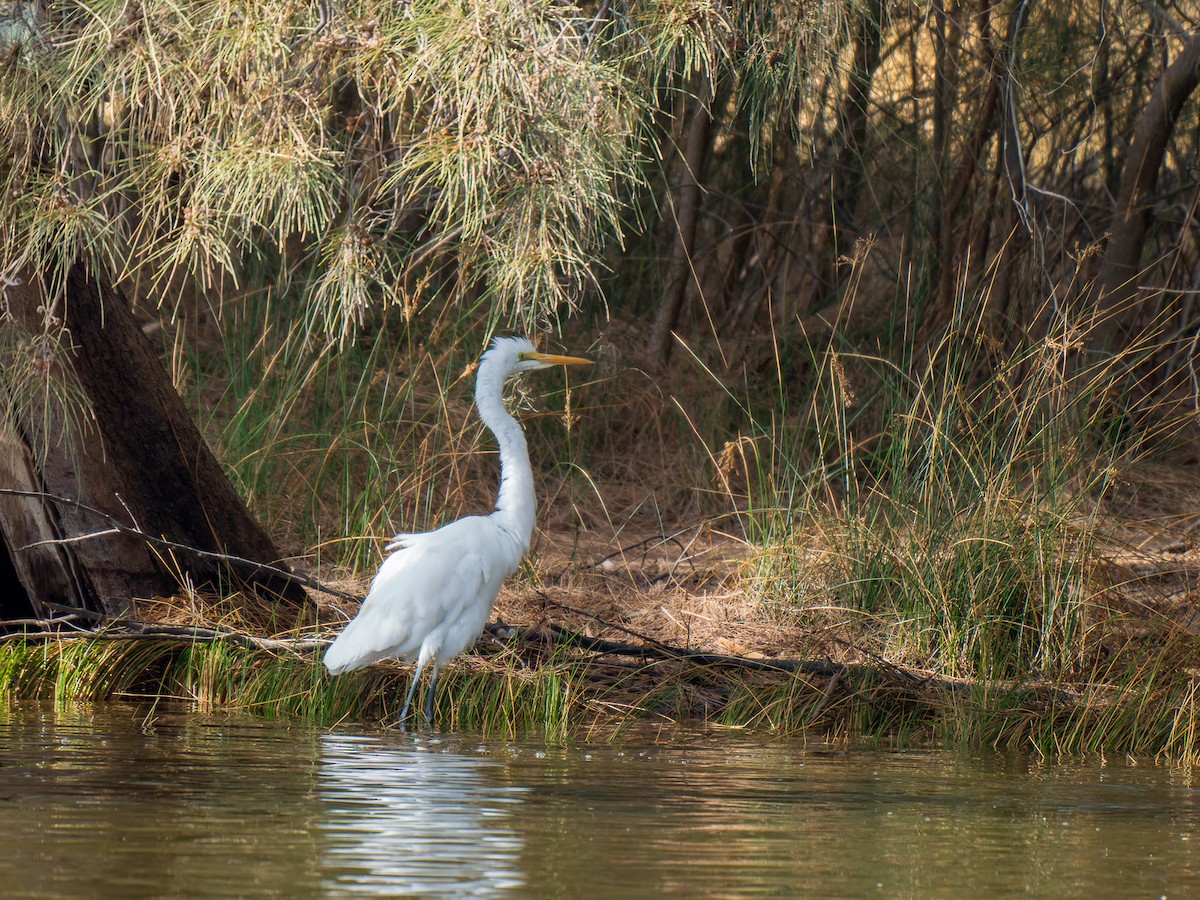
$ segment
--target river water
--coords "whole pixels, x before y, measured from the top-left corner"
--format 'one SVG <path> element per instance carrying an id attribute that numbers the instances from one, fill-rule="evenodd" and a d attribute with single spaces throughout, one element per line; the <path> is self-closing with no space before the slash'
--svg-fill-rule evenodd
<path id="1" fill-rule="evenodd" d="M 833 751 L 791 742 L 712 735 L 565 747 L 447 735 L 339 729 L 328 731 L 256 720 L 161 716 L 148 723 L 144 709 L 115 705 L 62 711 L 18 706 L 0 714 L 0 891 L 3 897 L 275 897 L 452 896 L 556 897 L 747 896 L 974 898 L 1029 896 L 1111 898 L 1200 896 L 1200 794 L 1190 772 L 1144 760 L 1114 759 L 1045 764 L 1012 755 L 932 752 Z"/>

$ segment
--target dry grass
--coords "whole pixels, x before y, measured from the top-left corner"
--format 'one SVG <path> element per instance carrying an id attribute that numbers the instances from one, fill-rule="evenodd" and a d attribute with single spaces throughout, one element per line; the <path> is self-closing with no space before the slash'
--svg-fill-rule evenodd
<path id="1" fill-rule="evenodd" d="M 547 697 L 537 679 L 549 672 L 575 687 L 567 731 L 612 737 L 632 728 L 703 724 L 796 731 L 844 740 L 988 742 L 1049 752 L 1119 747 L 1191 758 L 1199 746 L 1191 740 L 1186 685 L 1164 677 L 1167 670 L 1190 670 L 1196 660 L 1200 566 L 1186 512 L 1191 483 L 1200 489 L 1200 477 L 1181 467 L 1149 466 L 1126 485 L 1138 498 L 1136 506 L 1121 499 L 1123 543 L 1114 537 L 1097 547 L 1095 577 L 1085 610 L 1090 666 L 1073 677 L 982 680 L 950 677 L 893 654 L 890 635 L 897 625 L 885 615 L 814 600 L 801 608 L 761 602 L 755 583 L 764 551 L 705 524 L 670 535 L 620 532 L 541 530 L 529 566 L 502 591 L 495 614 L 506 623 L 536 632 L 550 624 L 609 641 L 657 643 L 756 660 L 786 657 L 834 661 L 859 674 L 832 679 L 599 657 L 535 647 L 501 647 L 489 640 L 453 666 L 461 689 L 477 704 L 485 685 L 525 684 L 530 697 Z M 192 596 L 141 602 L 139 611 L 147 621 L 255 630 L 261 624 L 244 617 L 247 605 Z M 364 714 L 384 718 L 395 713 L 386 694 L 402 690 L 407 671 L 396 663 L 383 663 Z M 814 533 L 802 556 L 812 579 L 836 580 L 838 555 Z M 320 608 L 324 634 L 355 611 L 352 603 L 326 600 Z M 446 714 L 471 722 L 468 712 L 456 711 L 453 692 L 442 697 Z M 1171 714 L 1169 723 L 1142 710 L 1129 725 L 1130 708 L 1147 707 Z M 367 577 L 338 580 L 344 590 L 365 592 Z M 312 635 L 311 625 L 275 636 Z M 922 687 L 919 676 L 936 677 Z"/>
<path id="2" fill-rule="evenodd" d="M 1105 728 L 1129 746 L 1192 753 L 1167 735 L 1188 731 L 1163 724 L 1164 702 L 1186 688 L 1174 674 L 1190 668 L 1193 566 L 1187 553 L 1194 491 L 1187 464 L 1157 465 L 1096 440 L 1085 396 L 1102 373 L 1086 372 L 1083 386 L 1064 382 L 1062 349 L 1053 337 L 999 360 L 957 332 L 927 354 L 923 372 L 905 374 L 880 357 L 790 348 L 792 372 L 811 392 L 797 396 L 774 365 L 781 348 L 746 346 L 737 359 L 690 357 L 667 378 L 653 378 L 624 353 L 638 337 L 628 324 L 615 323 L 590 346 L 566 337 L 562 345 L 599 360 L 584 383 L 527 378 L 514 402 L 529 438 L 542 506 L 532 556 L 502 593 L 495 612 L 506 622 L 545 636 L 550 625 L 608 641 L 649 643 L 747 658 L 829 661 L 857 674 L 835 679 L 698 668 L 691 662 L 547 656 L 543 646 L 488 648 L 460 666 L 508 681 L 563 671 L 584 700 L 576 722 L 691 722 L 935 740 L 1102 744 Z M 322 357 L 293 387 L 238 374 L 213 383 L 206 374 L 259 354 L 252 371 L 294 372 L 306 349 L 258 333 L 253 354 L 226 353 L 217 365 L 197 365 L 198 383 L 223 386 L 209 395 L 216 435 L 251 454 L 226 457 L 287 545 L 308 550 L 297 561 L 344 589 L 364 594 L 386 538 L 395 531 L 426 528 L 491 507 L 497 475 L 495 457 L 471 410 L 471 366 L 479 340 L 469 322 L 445 323 L 439 341 L 414 346 L 406 332 L 382 328 L 373 344 Z M 191 596 L 146 607 L 146 618 L 300 637 L 313 634 L 313 622 L 272 623 L 235 598 L 212 604 Z M 353 604 L 322 600 L 320 633 L 326 636 L 354 613 Z M 1160 718 L 1130 731 L 1119 714 L 1131 705 L 1156 709 Z M 267 442 L 252 429 L 287 397 Z M 1121 575 L 1120 567 L 1148 565 L 1155 571 Z M 380 669 L 402 680 L 404 669 L 389 663 Z"/>
<path id="3" fill-rule="evenodd" d="M 685 659 L 660 661 L 599 656 L 537 644 L 498 645 L 490 639 L 450 667 L 437 705 L 442 724 L 499 736 L 535 731 L 551 738 L 617 739 L 630 732 L 703 725 L 725 729 L 759 729 L 846 742 L 989 744 L 1052 754 L 1107 750 L 1196 758 L 1196 588 L 1200 583 L 1200 562 L 1192 551 L 1173 551 L 1191 532 L 1157 530 L 1158 550 L 1105 544 L 1086 611 L 1093 668 L 1073 679 L 1030 675 L 1014 679 L 952 678 L 889 658 L 888 634 L 898 626 L 884 615 L 814 601 L 801 609 L 762 603 L 755 585 L 763 550 L 704 526 L 671 537 L 543 531 L 529 567 L 503 590 L 495 612 L 507 623 L 545 634 L 547 624 L 619 642 L 655 642 L 755 660 L 778 658 L 829 659 L 846 667 L 834 678 L 705 666 Z M 334 722 L 348 718 L 390 722 L 409 673 L 395 661 L 379 664 L 349 680 L 328 678 L 313 655 L 198 644 L 183 640 L 150 648 L 100 641 L 94 652 L 82 647 L 24 651 L 9 642 L 0 646 L 0 676 L 14 696 L 43 693 L 48 678 L 55 698 L 179 698 L 207 710 L 226 708 Z M 187 594 L 138 602 L 140 619 L 163 625 L 221 627 L 284 638 L 326 634 L 355 610 L 343 601 L 321 602 L 321 626 L 273 627 L 245 599 Z M 1185 473 L 1155 468 L 1137 487 L 1142 498 L 1169 513 L 1171 498 L 1186 502 L 1187 491 L 1173 490 Z M 804 552 L 809 574 L 834 579 L 839 555 L 816 540 Z M 366 577 L 339 580 L 342 589 L 363 592 Z"/>

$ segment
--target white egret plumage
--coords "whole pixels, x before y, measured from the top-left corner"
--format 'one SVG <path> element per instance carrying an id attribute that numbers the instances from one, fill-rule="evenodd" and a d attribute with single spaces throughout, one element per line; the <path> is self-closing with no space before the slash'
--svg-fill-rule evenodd
<path id="1" fill-rule="evenodd" d="M 432 720 L 434 692 L 440 667 L 472 645 L 481 633 L 504 579 L 515 571 L 530 546 L 536 511 L 533 478 L 525 439 L 519 423 L 505 410 L 502 395 L 504 383 L 513 374 L 560 365 L 589 364 L 588 359 L 539 353 L 526 338 L 496 338 L 481 359 L 476 376 L 475 402 L 479 417 L 497 438 L 502 475 L 495 509 L 490 515 L 461 518 L 431 532 L 396 535 L 357 615 L 326 651 L 323 662 L 333 674 L 354 670 L 386 657 L 398 657 L 417 664 L 399 719 L 404 721 L 425 667 L 432 666 L 424 704 L 426 720 Z"/>

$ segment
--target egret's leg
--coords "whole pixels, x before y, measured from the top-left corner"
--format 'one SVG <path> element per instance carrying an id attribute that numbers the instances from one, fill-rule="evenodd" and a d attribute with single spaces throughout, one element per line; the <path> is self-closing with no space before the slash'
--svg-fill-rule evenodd
<path id="1" fill-rule="evenodd" d="M 439 664 L 434 660 L 433 666 L 429 682 L 426 691 L 425 707 L 424 712 L 427 725 L 432 726 L 433 722 L 434 701 L 437 682 L 440 670 Z"/>
<path id="2" fill-rule="evenodd" d="M 403 727 L 413 698 L 425 667 L 427 660 L 422 656 L 418 661 L 398 721 L 398 727 Z"/>

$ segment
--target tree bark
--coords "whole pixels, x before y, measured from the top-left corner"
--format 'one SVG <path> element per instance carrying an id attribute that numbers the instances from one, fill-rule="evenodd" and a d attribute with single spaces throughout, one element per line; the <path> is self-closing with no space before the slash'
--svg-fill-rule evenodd
<path id="1" fill-rule="evenodd" d="M 1097 279 L 1095 311 L 1096 325 L 1091 343 L 1095 349 L 1111 349 L 1121 331 L 1127 328 L 1136 307 L 1137 279 L 1160 170 L 1166 148 L 1185 103 L 1200 82 L 1200 34 L 1191 37 L 1178 58 L 1164 71 L 1135 128 L 1130 148 L 1123 165 L 1119 192 L 1110 230 L 1110 236 Z"/>
<path id="2" fill-rule="evenodd" d="M 659 370 L 667 368 L 673 347 L 673 331 L 678 321 L 689 286 L 694 280 L 694 249 L 701 202 L 703 171 L 708 158 L 711 115 L 704 101 L 697 99 L 691 102 L 692 110 L 687 126 L 682 168 L 677 194 L 676 213 L 677 235 L 669 267 L 664 300 L 655 321 L 649 344 L 649 364 Z"/>
<path id="3" fill-rule="evenodd" d="M 854 253 L 855 238 L 865 236 L 852 225 L 865 177 L 865 158 L 869 119 L 869 99 L 875 73 L 881 62 L 882 35 L 884 10 L 882 0 L 871 0 L 861 12 L 854 40 L 853 59 L 838 118 L 842 146 L 834 164 L 835 181 L 830 192 L 830 219 L 825 230 L 827 238 L 817 254 L 825 273 L 817 288 L 827 292 L 825 297 L 809 304 L 809 310 L 821 308 L 838 299 L 847 269 L 840 261 Z"/>
<path id="4" fill-rule="evenodd" d="M 73 561 L 64 545 L 43 542 L 60 538 L 54 511 L 47 500 L 4 496 L 0 500 L 0 610 L 5 618 L 18 618 L 31 613 L 38 618 L 48 618 L 56 608 L 94 609 L 93 598 L 87 595 L 74 570 Z M 34 456 L 11 420 L 6 416 L 0 423 L 0 484 L 16 490 L 40 492 L 42 487 Z"/>
<path id="5" fill-rule="evenodd" d="M 61 441 L 41 441 L 49 450 L 39 462 L 35 480 L 44 492 L 76 499 L 154 535 L 199 549 L 277 564 L 282 556 L 245 506 L 204 441 L 148 338 L 139 328 L 124 297 L 103 277 L 77 262 L 67 274 L 61 315 L 73 347 L 69 363 L 89 401 L 98 435 L 91 435 L 76 459 L 70 459 Z M 73 607 L 96 609 L 110 615 L 128 615 L 130 598 L 173 594 L 185 576 L 193 585 L 219 589 L 263 588 L 289 605 L 305 601 L 301 586 L 276 574 L 264 573 L 246 579 L 215 561 L 165 557 L 151 552 L 144 543 L 127 535 L 113 534 L 56 546 L 57 554 L 70 560 L 63 568 L 75 577 Z M 38 522 L 42 541 L 76 537 L 105 530 L 95 516 L 72 504 L 48 502 L 41 505 L 53 514 L 53 522 Z M 19 542 L 31 543 L 5 508 L 0 508 L 0 526 L 11 553 Z M 39 292 L 25 285 L 25 305 L 38 302 Z M 19 487 L 8 466 L 4 486 Z M 32 599 L 41 594 L 40 587 L 26 585 Z M 25 423 L 26 430 L 37 429 L 37 423 Z"/>

